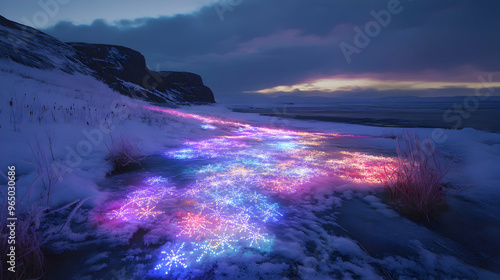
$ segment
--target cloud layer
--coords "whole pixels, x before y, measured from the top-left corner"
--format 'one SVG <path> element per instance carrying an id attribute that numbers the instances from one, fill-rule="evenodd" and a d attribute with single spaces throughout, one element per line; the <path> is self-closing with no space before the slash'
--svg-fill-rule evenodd
<path id="1" fill-rule="evenodd" d="M 366 25 L 375 19 L 370 11 L 379 12 L 398 0 L 353 0 L 349 1 L 299 0 L 278 1 L 274 0 L 225 0 L 220 4 L 203 8 L 196 13 L 166 17 L 123 20 L 111 25 L 102 20 L 97 20 L 89 25 L 78 25 L 63 21 L 44 31 L 64 41 L 81 41 L 122 45 L 138 50 L 146 56 L 148 66 L 153 69 L 190 71 L 200 74 L 218 97 L 233 96 L 246 91 L 255 91 L 278 86 L 289 86 L 342 75 L 383 79 L 407 81 L 418 80 L 469 82 L 477 82 L 478 74 L 500 72 L 500 37 L 496 34 L 500 27 L 497 11 L 500 7 L 500 2 L 489 0 L 479 2 L 470 0 L 415 1 L 403 0 L 398 4 L 402 10 L 397 14 L 392 14 L 390 22 L 378 32 L 360 52 L 352 54 L 350 64 L 346 59 L 339 45 L 343 41 L 355 47 L 355 27 L 365 30 Z"/>

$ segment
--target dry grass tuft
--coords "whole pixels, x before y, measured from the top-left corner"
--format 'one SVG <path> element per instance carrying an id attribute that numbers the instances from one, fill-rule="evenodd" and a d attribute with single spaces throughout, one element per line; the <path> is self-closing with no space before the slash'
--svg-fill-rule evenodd
<path id="1" fill-rule="evenodd" d="M 142 166 L 141 162 L 143 159 L 142 153 L 139 147 L 136 143 L 132 143 L 129 138 L 121 136 L 119 140 L 115 141 L 112 137 L 111 140 L 111 145 L 106 145 L 109 151 L 107 158 L 114 166 L 114 173 L 122 173 Z"/>
<path id="2" fill-rule="evenodd" d="M 387 178 L 386 183 L 386 189 L 393 201 L 404 211 L 424 217 L 429 221 L 430 215 L 446 208 L 446 195 L 441 181 L 449 170 L 451 164 L 446 164 L 441 157 L 437 148 L 431 149 L 431 144 L 428 138 L 424 144 L 421 144 L 416 133 L 412 136 L 408 131 L 402 135 L 402 140 L 398 139 L 397 151 L 398 155 L 396 167 L 394 170 L 386 171 Z"/>
<path id="3" fill-rule="evenodd" d="M 58 182 L 55 177 L 51 165 L 53 161 L 42 146 L 38 137 L 35 137 L 35 141 L 30 143 L 33 153 L 35 169 L 38 175 L 29 185 L 23 194 L 17 194 L 15 208 L 15 233 L 16 261 L 15 274 L 7 270 L 9 264 L 4 260 L 9 252 L 12 245 L 8 243 L 10 233 L 7 227 L 9 217 L 6 209 L 9 201 L 5 188 L 0 190 L 0 230 L 0 254 L 2 254 L 2 262 L 0 265 L 0 280 L 7 279 L 44 279 L 46 275 L 45 257 L 42 250 L 42 246 L 51 240 L 52 234 L 44 237 L 39 227 L 48 216 L 59 211 L 66 209 L 80 201 L 67 217 L 59 232 L 69 224 L 74 214 L 90 197 L 82 200 L 77 200 L 62 207 L 57 210 L 50 211 L 50 198 L 55 186 Z M 0 178 L 2 177 L 8 182 L 8 176 L 0 170 Z M 51 137 L 49 136 L 49 149 L 52 155 Z M 19 178 L 16 173 L 16 184 Z"/>

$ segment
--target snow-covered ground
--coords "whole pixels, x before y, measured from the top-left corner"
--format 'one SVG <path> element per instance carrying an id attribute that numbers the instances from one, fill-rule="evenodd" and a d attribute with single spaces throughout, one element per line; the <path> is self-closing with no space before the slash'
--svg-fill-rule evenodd
<path id="1" fill-rule="evenodd" d="M 402 129 L 285 119 L 233 112 L 224 105 L 190 106 L 175 109 L 159 108 L 121 96 L 90 76 L 38 70 L 5 62 L 1 66 L 0 84 L 4 85 L 0 97 L 1 148 L 0 166 L 15 165 L 18 172 L 18 197 L 22 196 L 34 180 L 39 191 L 43 190 L 45 181 L 36 178 L 52 175 L 59 179 L 50 198 L 50 207 L 55 208 L 76 200 L 91 197 L 75 214 L 70 225 L 60 229 L 71 208 L 46 216 L 38 231 L 44 236 L 54 233 L 46 244 L 50 279 L 143 279 L 149 277 L 212 279 L 498 279 L 500 271 L 499 253 L 500 219 L 500 189 L 500 135 L 471 129 L 445 131 L 447 140 L 437 145 L 446 157 L 454 162 L 445 180 L 453 186 L 448 190 L 450 209 L 433 224 L 427 225 L 407 219 L 384 202 L 380 167 L 389 164 L 395 155 L 396 139 Z M 142 169 L 120 175 L 106 176 L 113 168 L 106 158 L 111 140 L 125 137 L 138 144 L 146 158 Z M 413 129 L 423 138 L 432 137 L 433 129 Z M 43 165 L 36 164 L 37 157 L 50 162 L 50 174 Z"/>

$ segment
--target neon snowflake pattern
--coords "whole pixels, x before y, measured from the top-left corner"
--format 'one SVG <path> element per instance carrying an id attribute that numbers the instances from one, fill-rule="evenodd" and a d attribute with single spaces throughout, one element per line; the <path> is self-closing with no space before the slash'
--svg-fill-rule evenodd
<path id="1" fill-rule="evenodd" d="M 190 237 L 197 236 L 198 238 L 207 234 L 208 230 L 207 228 L 211 223 L 204 215 L 200 214 L 196 214 L 188 213 L 183 219 L 180 225 L 182 229 L 178 236 L 182 235 L 186 235 Z"/>
<path id="2" fill-rule="evenodd" d="M 181 252 L 185 244 L 184 241 L 179 248 L 176 251 L 172 250 L 168 253 L 165 251 L 160 252 L 163 254 L 167 254 L 155 268 L 155 270 L 160 270 L 165 271 L 165 274 L 168 274 L 172 268 L 176 268 L 180 267 L 187 268 L 187 263 L 186 265 L 187 260 L 185 256 L 185 253 Z"/>
<path id="3" fill-rule="evenodd" d="M 175 231 L 173 241 L 174 250 L 171 244 L 164 248 L 161 259 L 155 269 L 168 274 L 177 269 L 185 268 L 207 259 L 227 256 L 240 250 L 264 251 L 271 247 L 274 236 L 270 230 L 270 224 L 280 221 L 285 212 L 276 201 L 279 194 L 279 199 L 296 198 L 313 186 L 317 178 L 331 176 L 357 183 L 381 184 L 385 167 L 391 168 L 395 163 L 393 158 L 324 148 L 339 138 L 357 136 L 332 133 L 319 133 L 262 127 L 215 118 L 186 113 L 173 109 L 146 107 L 146 108 L 179 117 L 201 121 L 204 129 L 219 129 L 227 134 L 202 140 L 186 141 L 182 146 L 164 153 L 165 157 L 188 166 L 183 175 L 189 176 L 191 182 L 177 187 L 172 185 L 173 179 L 154 175 L 142 181 L 145 187 L 139 187 L 117 202 L 104 215 L 108 221 L 132 223 L 153 223 L 165 215 Z"/>

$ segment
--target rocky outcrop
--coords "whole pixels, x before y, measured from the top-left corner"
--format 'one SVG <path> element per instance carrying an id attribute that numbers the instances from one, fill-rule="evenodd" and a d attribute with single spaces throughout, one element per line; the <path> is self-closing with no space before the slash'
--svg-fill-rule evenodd
<path id="1" fill-rule="evenodd" d="M 51 36 L 37 30 L 8 20 L 0 16 L 0 59 L 5 58 L 17 63 L 40 69 L 55 69 L 70 73 L 78 72 L 87 75 L 91 75 L 105 83 L 114 90 L 131 97 L 157 103 L 178 103 L 215 102 L 211 89 L 204 85 L 200 76 L 192 73 L 167 71 L 156 72 L 147 68 L 144 56 L 136 51 L 126 47 L 100 44 L 74 43 L 64 43 Z"/>
<path id="2" fill-rule="evenodd" d="M 206 102 L 213 103 L 215 102 L 213 94 L 210 88 L 204 85 L 201 76 L 192 73 L 186 72 L 164 71 L 156 72 L 150 71 L 156 79 L 157 85 L 156 89 L 160 91 L 170 90 L 174 90 L 181 93 L 184 99 L 188 102 Z"/>
<path id="3" fill-rule="evenodd" d="M 132 97 L 145 99 L 149 101 L 158 102 L 170 101 L 185 102 L 215 102 L 212 91 L 204 85 L 200 76 L 192 73 L 182 72 L 163 71 L 157 72 L 147 68 L 144 56 L 140 53 L 136 51 L 125 47 L 112 45 L 79 43 L 66 43 L 70 46 L 77 50 L 81 61 L 94 71 L 97 78 L 101 79 L 112 88 L 124 94 Z"/>

